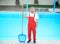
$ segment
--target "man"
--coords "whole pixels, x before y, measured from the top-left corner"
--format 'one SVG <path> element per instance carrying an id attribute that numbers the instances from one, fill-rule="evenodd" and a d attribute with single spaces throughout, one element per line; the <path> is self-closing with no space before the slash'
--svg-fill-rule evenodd
<path id="1" fill-rule="evenodd" d="M 27 16 L 22 15 L 26 18 L 28 18 L 28 39 L 27 43 L 30 43 L 31 41 L 31 31 L 33 35 L 33 40 L 35 44 L 36 42 L 36 29 L 38 21 L 38 15 L 35 10 L 36 9 L 32 7 L 31 6 L 30 11 Z"/>

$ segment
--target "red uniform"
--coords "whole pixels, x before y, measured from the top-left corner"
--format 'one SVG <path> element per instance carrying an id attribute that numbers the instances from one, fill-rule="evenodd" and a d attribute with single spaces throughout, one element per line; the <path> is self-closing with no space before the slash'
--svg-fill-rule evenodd
<path id="1" fill-rule="evenodd" d="M 34 17 L 31 17 L 29 13 L 28 22 L 28 39 L 31 40 L 31 30 L 33 34 L 33 40 L 36 40 L 36 22 L 34 20 L 35 15 L 34 13 Z"/>

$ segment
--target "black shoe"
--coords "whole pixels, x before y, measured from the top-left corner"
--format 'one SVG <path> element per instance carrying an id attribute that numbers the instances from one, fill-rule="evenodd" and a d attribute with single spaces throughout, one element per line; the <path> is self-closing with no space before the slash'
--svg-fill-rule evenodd
<path id="1" fill-rule="evenodd" d="M 33 42 L 36 43 L 36 41 Z"/>
<path id="2" fill-rule="evenodd" d="M 28 40 L 27 43 L 30 43 L 31 41 L 32 40 Z"/>

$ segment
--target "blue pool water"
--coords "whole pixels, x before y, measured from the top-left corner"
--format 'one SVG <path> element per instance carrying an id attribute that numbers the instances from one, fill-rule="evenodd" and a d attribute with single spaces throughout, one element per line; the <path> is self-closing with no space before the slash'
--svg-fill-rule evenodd
<path id="1" fill-rule="evenodd" d="M 37 29 L 37 40 L 60 40 L 60 13 L 56 13 L 42 12 L 38 12 L 39 17 Z M 0 40 L 18 40 L 18 35 L 21 34 L 22 24 L 22 17 L 21 12 L 0 12 Z M 24 19 L 24 24 L 23 22 L 24 26 L 23 30 L 24 28 L 24 34 L 27 35 L 27 23 L 28 21 L 25 17 Z M 26 14 L 25 13 L 25 15 L 26 15 Z"/>

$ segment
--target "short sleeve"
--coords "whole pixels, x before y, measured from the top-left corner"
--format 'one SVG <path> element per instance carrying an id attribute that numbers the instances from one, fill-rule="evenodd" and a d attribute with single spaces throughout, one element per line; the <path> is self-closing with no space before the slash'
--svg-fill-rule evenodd
<path id="1" fill-rule="evenodd" d="M 37 12 L 35 15 L 35 20 L 38 20 L 39 18 Z"/>

